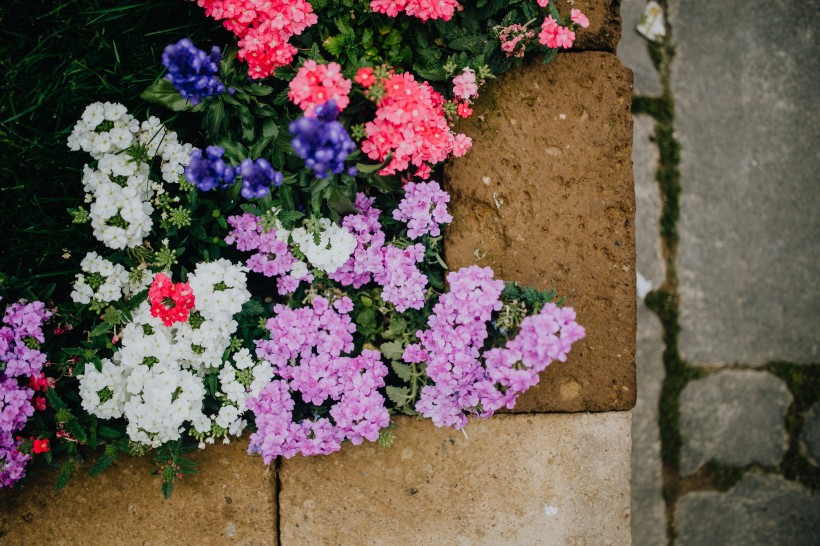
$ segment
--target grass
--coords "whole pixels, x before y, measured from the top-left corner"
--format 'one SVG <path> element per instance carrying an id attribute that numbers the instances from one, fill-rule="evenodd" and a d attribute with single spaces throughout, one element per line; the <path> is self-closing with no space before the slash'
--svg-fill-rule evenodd
<path id="1" fill-rule="evenodd" d="M 161 55 L 164 46 L 185 36 L 204 44 L 227 41 L 230 37 L 193 2 L 181 0 L 148 0 L 119 3 L 108 0 L 5 0 L 0 16 L 3 39 L 0 48 L 0 159 L 0 203 L 5 246 L 0 256 L 0 287 L 7 297 L 19 296 L 21 287 L 30 286 L 36 292 L 73 270 L 62 257 L 66 251 L 79 256 L 96 246 L 89 229 L 73 229 L 66 209 L 82 204 L 81 170 L 87 154 L 69 151 L 64 142 L 86 105 L 96 101 L 122 102 L 137 114 L 145 113 L 147 105 L 138 99 L 140 92 L 162 74 Z"/>

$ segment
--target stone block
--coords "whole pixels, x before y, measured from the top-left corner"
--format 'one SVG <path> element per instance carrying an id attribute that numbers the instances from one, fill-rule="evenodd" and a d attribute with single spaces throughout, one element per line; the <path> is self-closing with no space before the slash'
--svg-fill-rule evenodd
<path id="1" fill-rule="evenodd" d="M 631 75 L 611 53 L 588 52 L 563 54 L 546 66 L 535 64 L 511 72 L 489 86 L 475 104 L 475 113 L 458 127 L 474 138 L 474 144 L 468 155 L 448 164 L 446 171 L 447 186 L 452 195 L 451 210 L 455 220 L 447 230 L 445 242 L 446 259 L 452 270 L 473 264 L 492 267 L 500 279 L 519 281 L 543 290 L 557 286 L 559 296 L 576 309 L 579 321 L 587 328 L 587 338 L 576 344 L 566 363 L 554 363 L 542 375 L 540 384 L 520 397 L 515 412 L 629 410 L 635 402 L 635 289 L 634 192 L 631 163 Z"/>
<path id="2" fill-rule="evenodd" d="M 679 546 L 771 546 L 775 545 L 802 546 L 815 546 L 820 535 L 820 497 L 794 482 L 788 481 L 779 476 L 756 473 L 747 474 L 729 493 L 711 492 L 695 492 L 684 495 L 677 503 L 676 518 L 678 535 L 675 544 Z"/>
<path id="3" fill-rule="evenodd" d="M 622 62 L 633 71 L 634 79 L 633 94 L 641 96 L 659 96 L 662 92 L 660 76 L 654 65 L 649 53 L 647 40 L 637 32 L 636 27 L 642 17 L 647 0 L 622 0 L 620 7 L 622 29 L 620 40 L 617 44 L 617 55 Z"/>
<path id="4" fill-rule="evenodd" d="M 192 456 L 197 463 L 198 474 L 182 478 L 169 500 L 163 500 L 159 478 L 150 474 L 155 467 L 151 457 L 123 459 L 98 477 L 87 476 L 91 463 L 84 463 L 62 491 L 54 490 L 54 475 L 43 472 L 14 489 L 0 493 L 0 543 L 29 546 L 86 544 L 162 546 L 183 545 L 217 545 L 236 544 L 262 546 L 276 544 L 276 503 L 272 470 L 263 465 L 262 460 L 246 454 L 247 440 L 243 439 L 228 445 L 215 445 Z"/>
<path id="5" fill-rule="evenodd" d="M 630 415 L 627 411 L 595 414 L 500 415 L 486 421 L 472 421 L 463 432 L 436 428 L 429 422 L 400 416 L 393 446 L 387 449 L 370 443 L 357 447 L 348 445 L 332 456 L 284 460 L 280 470 L 280 534 L 282 546 L 321 544 L 370 544 L 393 545 L 420 544 L 508 545 L 525 544 L 630 544 L 629 476 L 630 472 Z"/>
<path id="6" fill-rule="evenodd" d="M 745 370 L 726 370 L 704 378 L 690 382 L 683 390 L 680 399 L 682 447 L 680 472 L 685 476 L 694 473 L 700 466 L 709 461 L 725 465 L 742 466 L 756 462 L 765 465 L 778 465 L 787 448 L 787 438 L 784 421 L 786 412 L 792 401 L 792 396 L 783 382 L 771 374 Z"/>
<path id="7" fill-rule="evenodd" d="M 633 116 L 633 139 L 632 158 L 635 183 L 636 205 L 635 222 L 636 226 L 637 272 L 656 289 L 665 282 L 666 272 L 660 234 L 660 220 L 662 212 L 662 201 L 656 175 L 659 163 L 659 151 L 653 140 L 656 121 L 648 115 Z"/>
<path id="8" fill-rule="evenodd" d="M 679 283 L 681 335 L 678 348 L 689 363 L 709 365 L 733 364 L 762 365 L 774 359 L 804 364 L 820 362 L 820 251 L 820 214 L 817 207 L 820 124 L 809 121 L 818 117 L 817 91 L 820 87 L 820 56 L 816 55 L 820 11 L 808 3 L 781 3 L 774 9 L 766 0 L 750 0 L 740 11 L 737 4 L 704 0 L 683 0 L 670 5 L 676 48 L 671 77 L 676 109 L 675 129 L 681 145 L 682 191 L 677 266 Z M 738 24 L 725 25 L 730 18 Z"/>
<path id="9" fill-rule="evenodd" d="M 658 405 L 665 372 L 662 359 L 663 348 L 662 327 L 657 317 L 641 302 L 638 306 L 638 337 L 636 361 L 637 367 L 637 402 L 632 412 L 632 478 L 631 483 L 632 529 L 633 543 L 639 546 L 659 545 L 666 543 L 666 528 L 665 505 L 662 495 L 662 471 L 660 435 L 658 423 L 659 415 Z"/>

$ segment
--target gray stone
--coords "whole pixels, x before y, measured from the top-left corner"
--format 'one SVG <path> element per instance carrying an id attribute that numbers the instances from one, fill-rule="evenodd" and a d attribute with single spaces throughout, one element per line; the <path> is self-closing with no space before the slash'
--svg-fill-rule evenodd
<path id="1" fill-rule="evenodd" d="M 661 448 L 658 421 L 661 386 L 665 373 L 662 361 L 663 344 L 661 322 L 641 301 L 638 306 L 637 352 L 636 356 L 637 376 L 637 402 L 632 414 L 632 536 L 634 546 L 654 546 L 666 543 L 665 505 L 662 496 L 662 479 Z"/>
<path id="2" fill-rule="evenodd" d="M 816 545 L 820 536 L 820 495 L 812 493 L 794 482 L 790 482 L 779 476 L 756 473 L 749 473 L 729 493 L 709 492 L 696 492 L 685 495 L 677 502 L 676 518 L 678 535 L 675 546 L 807 546 Z"/>
<path id="3" fill-rule="evenodd" d="M 816 465 L 820 465 L 820 403 L 815 403 L 806 416 L 803 431 L 801 437 L 802 442 L 805 448 L 807 457 Z"/>
<path id="4" fill-rule="evenodd" d="M 652 139 L 655 129 L 655 120 L 647 115 L 633 116 L 633 145 L 632 152 L 633 170 L 635 182 L 636 208 L 635 220 L 636 224 L 637 270 L 656 289 L 665 281 L 665 265 L 662 251 L 659 225 L 662 209 L 662 201 L 656 176 L 659 160 L 659 151 Z"/>
<path id="5" fill-rule="evenodd" d="M 680 400 L 681 417 L 680 428 L 683 440 L 680 471 L 683 476 L 690 475 L 709 460 L 723 465 L 742 466 L 756 462 L 765 465 L 777 465 L 788 447 L 784 421 L 785 414 L 792 400 L 792 396 L 783 382 L 771 374 L 746 370 L 726 370 L 689 383 L 682 392 Z"/>
<path id="6" fill-rule="evenodd" d="M 820 361 L 820 209 L 817 205 L 820 133 L 818 91 L 820 87 L 820 58 L 817 54 L 820 14 L 815 3 L 756 0 L 745 2 L 715 2 L 711 0 L 683 0 L 671 3 L 671 20 L 676 48 L 671 80 L 676 103 L 676 131 L 681 144 L 682 197 L 677 268 L 679 281 L 681 334 L 679 347 L 684 358 L 691 363 L 714 365 L 733 363 L 760 365 L 772 360 L 808 363 Z"/>
<path id="7" fill-rule="evenodd" d="M 660 78 L 648 53 L 647 42 L 636 30 L 636 26 L 641 18 L 647 0 L 622 0 L 621 7 L 622 35 L 617 48 L 617 55 L 626 66 L 633 70 L 634 78 L 634 86 L 633 91 L 634 95 L 653 96 L 659 96 L 662 90 Z"/>

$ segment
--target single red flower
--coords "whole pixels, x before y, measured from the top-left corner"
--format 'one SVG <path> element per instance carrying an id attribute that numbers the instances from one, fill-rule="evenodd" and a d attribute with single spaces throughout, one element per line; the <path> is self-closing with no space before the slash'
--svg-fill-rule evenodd
<path id="1" fill-rule="evenodd" d="M 32 449 L 35 454 L 39 454 L 48 452 L 50 450 L 49 439 L 42 439 L 40 440 L 34 440 Z"/>
<path id="2" fill-rule="evenodd" d="M 37 411 L 44 411 L 46 408 L 46 401 L 45 397 L 40 396 L 36 396 L 35 398 L 34 396 L 34 401 L 35 407 Z"/>

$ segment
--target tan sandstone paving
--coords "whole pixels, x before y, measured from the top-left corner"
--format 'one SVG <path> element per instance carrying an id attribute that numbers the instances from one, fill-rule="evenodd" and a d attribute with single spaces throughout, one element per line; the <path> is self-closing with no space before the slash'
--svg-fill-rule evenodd
<path id="1" fill-rule="evenodd" d="M 342 451 L 327 457 L 296 458 L 284 461 L 280 470 L 281 546 L 320 544 L 380 544 L 384 545 L 431 544 L 507 545 L 524 544 L 630 544 L 630 415 L 627 411 L 594 414 L 501 415 L 486 421 L 470 421 L 465 434 L 406 417 L 398 418 L 394 445 L 387 449 L 374 444 L 344 447 Z"/>

